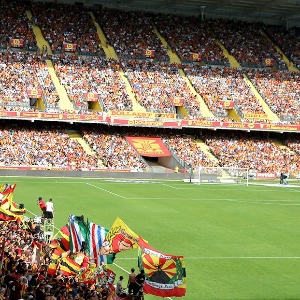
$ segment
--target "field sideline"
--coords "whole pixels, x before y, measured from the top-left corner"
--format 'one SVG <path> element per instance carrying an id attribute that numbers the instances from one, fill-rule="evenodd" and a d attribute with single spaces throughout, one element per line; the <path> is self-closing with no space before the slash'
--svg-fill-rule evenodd
<path id="1" fill-rule="evenodd" d="M 129 227 L 161 252 L 185 256 L 187 275 L 187 293 L 184 299 L 193 300 L 257 300 L 280 299 L 293 300 L 300 299 L 300 236 L 299 232 L 300 224 L 300 183 L 296 181 L 286 186 L 279 186 L 276 182 L 269 184 L 251 184 L 247 186 L 229 184 L 225 185 L 184 183 L 180 181 L 165 181 L 96 179 L 9 177 L 1 177 L 1 183 L 17 183 L 13 201 L 24 204 L 26 209 L 36 214 L 40 213 L 36 200 L 40 195 L 46 200 L 53 198 L 55 209 L 55 226 L 59 228 L 66 224 L 70 214 L 83 215 L 95 223 L 110 228 L 116 217 L 120 217 Z M 127 272 L 132 267 L 137 268 L 137 250 L 118 253 L 115 262 L 118 266 L 111 266 L 118 276 L 123 275 L 127 281 Z M 147 294 L 145 300 L 160 299 Z"/>

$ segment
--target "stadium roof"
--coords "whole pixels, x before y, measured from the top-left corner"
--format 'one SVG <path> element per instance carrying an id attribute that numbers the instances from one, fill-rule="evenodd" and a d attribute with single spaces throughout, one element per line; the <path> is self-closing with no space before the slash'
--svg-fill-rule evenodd
<path id="1" fill-rule="evenodd" d="M 71 2 L 80 3 L 86 6 L 102 5 L 103 7 L 116 8 L 123 10 L 143 10 L 155 12 L 171 13 L 189 15 L 204 15 L 209 18 L 220 18 L 241 19 L 247 21 L 261 21 L 270 24 L 277 24 L 284 25 L 288 27 L 295 26 L 300 26 L 300 0 L 78 0 L 74 1 L 70 0 L 60 0 L 59 2 L 66 3 Z"/>

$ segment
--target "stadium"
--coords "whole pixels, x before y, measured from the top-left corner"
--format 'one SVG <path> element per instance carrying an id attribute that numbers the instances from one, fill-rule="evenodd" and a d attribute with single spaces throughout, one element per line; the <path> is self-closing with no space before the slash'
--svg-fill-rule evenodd
<path id="1" fill-rule="evenodd" d="M 300 51 L 299 46 L 300 2 L 295 0 L 262 1 L 258 0 L 156 0 L 22 1 L 0 0 L 0 23 L 0 193 L 1 261 L 2 275 L 0 299 L 136 299 L 173 299 L 181 296 L 189 300 L 300 299 L 299 276 L 300 272 L 299 237 L 300 137 Z M 133 295 L 128 295 L 127 282 L 132 268 L 141 279 L 141 269 L 145 272 L 143 282 L 134 282 Z M 51 214 L 45 214 L 40 200 L 44 200 L 46 209 L 52 209 Z M 118 290 L 121 284 L 124 289 L 124 296 Z"/>

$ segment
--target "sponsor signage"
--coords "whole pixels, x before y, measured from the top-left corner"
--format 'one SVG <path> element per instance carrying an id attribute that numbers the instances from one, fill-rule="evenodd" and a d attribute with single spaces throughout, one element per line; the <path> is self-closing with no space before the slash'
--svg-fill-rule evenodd
<path id="1" fill-rule="evenodd" d="M 108 113 L 113 117 L 123 117 L 142 118 L 151 118 L 172 119 L 176 119 L 176 114 L 172 113 L 160 113 L 142 112 L 124 111 L 120 111 L 112 110 Z"/>

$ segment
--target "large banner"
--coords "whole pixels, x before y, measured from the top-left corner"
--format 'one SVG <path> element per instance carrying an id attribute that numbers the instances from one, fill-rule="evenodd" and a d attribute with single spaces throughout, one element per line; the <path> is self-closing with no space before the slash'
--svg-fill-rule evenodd
<path id="1" fill-rule="evenodd" d="M 42 96 L 42 90 L 41 88 L 35 89 L 30 89 L 28 88 L 27 90 L 27 94 L 29 98 L 41 98 Z"/>
<path id="2" fill-rule="evenodd" d="M 10 38 L 10 46 L 14 48 L 23 48 L 24 46 L 24 39 L 18 39 Z"/>
<path id="3" fill-rule="evenodd" d="M 144 55 L 148 58 L 154 58 L 155 56 L 155 50 L 151 50 L 147 49 L 148 50 L 144 50 Z"/>
<path id="4" fill-rule="evenodd" d="M 150 294 L 161 297 L 180 297 L 185 295 L 186 291 L 186 274 L 184 260 L 183 256 L 179 256 L 163 253 L 152 247 L 140 237 L 139 242 L 140 251 L 138 260 L 140 269 L 144 270 L 145 274 L 145 281 L 143 289 L 146 294 Z"/>
<path id="5" fill-rule="evenodd" d="M 134 147 L 141 156 L 154 157 L 171 156 L 170 152 L 166 147 L 161 139 L 161 138 L 140 137 L 134 137 L 126 136 L 127 141 Z"/>
<path id="6" fill-rule="evenodd" d="M 89 93 L 85 93 L 83 94 L 85 99 L 90 102 L 96 102 L 98 101 L 98 97 L 99 97 L 98 93 L 88 92 Z"/>
<path id="7" fill-rule="evenodd" d="M 77 44 L 67 43 L 64 42 L 63 45 L 65 51 L 68 52 L 76 52 Z"/>

